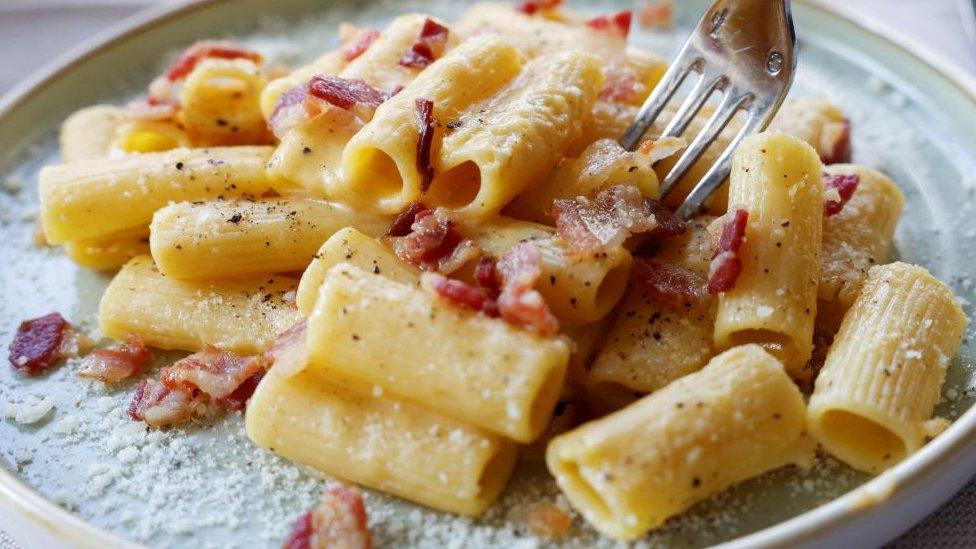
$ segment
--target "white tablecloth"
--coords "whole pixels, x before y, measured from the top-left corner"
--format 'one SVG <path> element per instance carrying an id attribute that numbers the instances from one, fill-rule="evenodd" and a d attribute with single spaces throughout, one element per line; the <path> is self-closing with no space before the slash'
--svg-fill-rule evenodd
<path id="1" fill-rule="evenodd" d="M 152 0 L 0 0 L 0 36 L 5 44 L 18 46 L 0 49 L 0 94 L 69 47 L 82 41 L 150 4 Z M 901 29 L 942 52 L 961 68 L 976 74 L 976 46 L 967 33 L 957 3 L 971 0 L 828 0 L 861 11 Z M 976 481 L 972 481 L 951 500 L 910 531 L 889 545 L 893 548 L 924 547 L 941 548 L 976 547 Z M 0 515 L 0 549 L 17 549 L 16 541 L 3 532 L 4 522 L 12 518 Z"/>

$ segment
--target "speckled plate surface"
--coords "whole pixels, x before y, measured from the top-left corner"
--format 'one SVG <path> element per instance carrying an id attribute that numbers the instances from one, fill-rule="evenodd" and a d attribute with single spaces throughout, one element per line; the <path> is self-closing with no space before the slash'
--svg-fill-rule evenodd
<path id="1" fill-rule="evenodd" d="M 72 363 L 40 378 L 27 380 L 0 364 L 0 512 L 9 513 L 14 534 L 44 546 L 145 544 L 155 546 L 235 547 L 278 546 L 293 522 L 330 482 L 248 443 L 239 414 L 210 420 L 180 430 L 150 431 L 124 417 L 134 385 L 110 389 L 77 378 Z M 165 64 L 165 56 L 198 37 L 236 38 L 278 60 L 295 63 L 335 44 L 337 23 L 346 20 L 365 25 L 381 25 L 398 13 L 417 10 L 456 20 L 469 3 L 448 1 L 208 0 L 144 17 L 7 96 L 0 104 L 0 340 L 8 343 L 19 321 L 56 310 L 93 333 L 98 300 L 110 277 L 77 268 L 57 249 L 36 247 L 36 175 L 40 166 L 57 160 L 57 126 L 72 110 L 98 102 L 121 102 L 138 93 Z M 826 97 L 843 108 L 853 121 L 855 161 L 889 172 L 909 199 L 897 237 L 897 256 L 927 266 L 966 300 L 973 300 L 972 276 L 976 275 L 976 206 L 976 85 L 957 76 L 939 60 L 868 22 L 833 12 L 812 1 L 796 1 L 794 8 L 800 47 L 800 70 L 791 96 Z M 787 468 L 748 482 L 699 505 L 640 542 L 649 546 L 731 544 L 746 546 L 861 546 L 880 543 L 898 534 L 948 498 L 976 471 L 976 411 L 967 412 L 976 397 L 976 347 L 971 332 L 951 367 L 938 412 L 957 420 L 951 429 L 899 466 L 872 481 L 824 458 L 809 473 Z M 521 520 L 529 504 L 558 497 L 540 462 L 525 461 L 499 503 L 483 519 L 471 520 L 432 511 L 380 493 L 366 493 L 377 546 L 470 547 L 535 546 Z M 705 6 L 703 1 L 678 2 L 678 28 L 670 34 L 633 33 L 633 42 L 669 55 Z M 565 545 L 610 545 L 577 518 Z M 640 6 L 632 1 L 585 2 L 585 11 L 597 12 Z M 32 406 L 52 409 L 31 426 L 17 422 L 17 414 L 29 414 Z"/>

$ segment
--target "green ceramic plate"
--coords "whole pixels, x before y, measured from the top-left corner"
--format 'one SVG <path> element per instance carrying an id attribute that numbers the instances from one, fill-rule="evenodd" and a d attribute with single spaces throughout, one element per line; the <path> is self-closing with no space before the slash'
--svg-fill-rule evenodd
<path id="1" fill-rule="evenodd" d="M 186 430 L 150 431 L 124 417 L 133 385 L 110 390 L 78 379 L 69 365 L 39 379 L 25 380 L 0 365 L 0 417 L 45 400 L 54 407 L 40 422 L 26 427 L 10 418 L 0 418 L 0 506 L 8 510 L 3 526 L 38 546 L 126 544 L 125 540 L 157 546 L 278 546 L 295 518 L 313 503 L 330 482 L 248 443 L 239 416 Z M 74 266 L 59 250 L 35 247 L 36 175 L 40 166 L 57 160 L 57 125 L 76 108 L 99 102 L 121 102 L 139 93 L 164 64 L 166 55 L 200 37 L 233 37 L 287 63 L 307 59 L 335 44 L 340 21 L 380 26 L 395 14 L 417 9 L 453 20 L 468 4 L 449 1 L 207 0 L 143 17 L 77 53 L 0 101 L 0 285 L 0 341 L 9 341 L 20 320 L 56 310 L 94 331 L 97 301 L 109 278 Z M 903 188 L 909 201 L 897 237 L 897 255 L 926 266 L 968 300 L 974 298 L 970 279 L 976 272 L 973 194 L 976 180 L 976 84 L 954 75 L 942 62 L 867 22 L 828 10 L 816 2 L 797 2 L 794 8 L 800 44 L 800 71 L 792 95 L 823 97 L 841 106 L 853 120 L 855 161 L 887 171 Z M 694 508 L 644 540 L 649 545 L 704 545 L 730 541 L 743 545 L 811 545 L 852 546 L 880 543 L 898 534 L 950 496 L 976 469 L 976 412 L 965 413 L 974 399 L 974 344 L 971 335 L 950 370 L 939 412 L 958 419 L 949 431 L 897 467 L 872 481 L 823 458 L 811 472 L 783 470 L 743 484 Z M 540 463 L 525 463 L 501 500 L 483 519 L 471 520 L 431 511 L 384 494 L 368 492 L 371 526 L 378 546 L 473 547 L 535 546 L 521 520 L 529 503 L 559 497 Z M 635 33 L 631 40 L 669 55 L 704 8 L 704 1 L 688 1 L 678 5 L 679 28 L 672 34 Z M 577 519 L 566 545 L 611 545 Z M 635 0 L 587 3 L 586 11 L 599 12 L 640 6 Z"/>

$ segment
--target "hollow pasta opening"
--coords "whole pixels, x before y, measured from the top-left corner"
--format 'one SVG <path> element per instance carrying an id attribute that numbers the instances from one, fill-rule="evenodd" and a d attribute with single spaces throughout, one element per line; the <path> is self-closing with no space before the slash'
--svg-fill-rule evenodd
<path id="1" fill-rule="evenodd" d="M 602 279 L 599 283 L 594 296 L 593 306 L 595 319 L 603 318 L 616 304 L 626 289 L 630 274 L 630 262 L 621 262 L 606 272 Z"/>
<path id="2" fill-rule="evenodd" d="M 858 469 L 869 471 L 881 470 L 902 460 L 908 453 L 907 445 L 901 437 L 886 426 L 861 415 L 844 410 L 835 409 L 824 412 L 819 419 L 820 440 L 829 452 Z"/>
<path id="3" fill-rule="evenodd" d="M 441 206 L 452 209 L 459 209 L 468 205 L 475 200 L 481 189 L 482 178 L 479 166 L 474 161 L 466 161 L 435 178 L 425 196 L 424 201 L 429 206 Z"/>
<path id="4" fill-rule="evenodd" d="M 404 183 L 397 165 L 393 158 L 382 150 L 374 148 L 362 150 L 357 160 L 355 168 L 357 179 L 368 181 L 369 185 L 363 185 L 356 191 L 361 194 L 364 201 L 374 203 L 399 199 Z"/>
<path id="5" fill-rule="evenodd" d="M 564 490 L 571 501 L 574 501 L 574 506 L 586 512 L 601 521 L 609 521 L 613 514 L 609 504 L 587 479 L 583 475 L 577 462 L 568 460 L 559 460 L 558 467 Z"/>
<path id="6" fill-rule="evenodd" d="M 478 480 L 478 501 L 492 502 L 505 486 L 516 460 L 517 452 L 514 448 L 508 445 L 502 445 L 489 459 L 483 468 Z"/>

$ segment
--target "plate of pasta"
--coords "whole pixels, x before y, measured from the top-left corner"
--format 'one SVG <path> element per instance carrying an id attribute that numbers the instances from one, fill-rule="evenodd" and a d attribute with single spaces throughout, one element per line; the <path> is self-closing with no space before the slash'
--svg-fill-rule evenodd
<path id="1" fill-rule="evenodd" d="M 976 371 L 970 321 L 973 293 L 976 87 L 867 23 L 807 1 L 794 5 L 800 56 L 796 85 L 769 127 L 738 147 L 729 179 L 702 212 L 684 221 L 672 213 L 742 125 L 736 118 L 664 200 L 659 182 L 689 144 L 682 138 L 646 139 L 632 152 L 616 142 L 667 68 L 666 61 L 706 3 L 528 1 L 506 3 L 201 0 L 134 21 L 0 101 L 0 281 L 7 293 L 0 311 L 0 338 L 9 343 L 9 365 L 0 369 L 0 505 L 21 517 L 22 535 L 58 546 L 509 547 L 642 545 L 849 546 L 887 542 L 944 501 L 976 471 Z M 685 133 L 693 136 L 712 112 L 706 107 Z"/>

